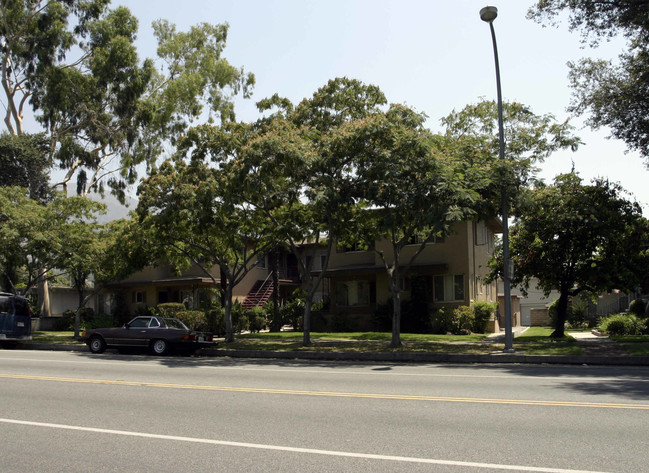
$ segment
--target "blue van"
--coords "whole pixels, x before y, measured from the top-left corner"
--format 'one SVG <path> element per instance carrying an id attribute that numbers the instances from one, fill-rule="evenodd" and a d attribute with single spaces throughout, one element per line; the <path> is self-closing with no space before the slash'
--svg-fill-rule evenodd
<path id="1" fill-rule="evenodd" d="M 29 306 L 28 301 L 25 297 L 13 294 L 0 292 L 0 342 L 5 341 L 21 341 L 32 340 L 31 331 L 31 312 Z"/>

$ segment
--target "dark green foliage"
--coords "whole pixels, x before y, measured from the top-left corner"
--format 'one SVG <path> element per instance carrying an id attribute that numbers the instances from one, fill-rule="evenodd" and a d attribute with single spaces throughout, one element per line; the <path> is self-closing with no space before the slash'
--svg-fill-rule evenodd
<path id="1" fill-rule="evenodd" d="M 61 317 L 57 317 L 54 321 L 53 326 L 54 331 L 69 331 L 74 329 L 74 323 L 75 315 L 74 311 L 68 310 L 63 313 Z"/>
<path id="2" fill-rule="evenodd" d="M 266 313 L 265 309 L 261 307 L 255 307 L 247 311 L 247 315 L 249 320 L 249 330 L 254 333 L 266 329 L 267 326 Z"/>
<path id="3" fill-rule="evenodd" d="M 431 332 L 435 334 L 441 334 L 452 333 L 454 324 L 453 321 L 453 311 L 448 308 L 440 308 L 435 310 L 431 317 Z"/>
<path id="4" fill-rule="evenodd" d="M 649 69 L 649 3 L 645 1 L 542 0 L 538 0 L 529 12 L 528 17 L 542 23 L 557 24 L 557 18 L 566 18 L 559 13 L 567 12 L 569 29 L 581 31 L 583 43 L 590 40 L 591 45 L 596 46 L 602 40 L 621 35 L 627 38 L 627 48 L 621 52 L 617 62 L 585 58 L 576 63 L 569 63 L 571 86 L 574 92 L 569 110 L 578 114 L 591 113 L 586 122 L 593 128 L 608 127 L 613 136 L 624 141 L 630 149 L 638 151 L 648 165 L 649 153 L 649 101 L 647 93 Z"/>
<path id="5" fill-rule="evenodd" d="M 191 330 L 202 331 L 206 331 L 208 328 L 208 321 L 205 312 L 201 310 L 183 310 L 176 312 L 174 316 L 180 320 Z"/>
<path id="6" fill-rule="evenodd" d="M 647 304 L 641 299 L 635 299 L 630 303 L 629 308 L 629 312 L 636 315 L 636 316 L 643 317 L 645 316 Z"/>
<path id="7" fill-rule="evenodd" d="M 614 314 L 601 320 L 600 325 L 600 330 L 611 335 L 642 335 L 647 329 L 647 323 L 633 314 Z"/>
<path id="8" fill-rule="evenodd" d="M 373 311 L 371 320 L 376 330 L 381 332 L 390 330 L 392 322 L 392 316 L 393 306 L 391 301 L 386 302 L 388 303 L 378 305 Z"/>
<path id="9" fill-rule="evenodd" d="M 0 170 L 0 186 L 15 186 L 28 188 L 30 198 L 43 202 L 48 198 L 50 193 L 49 176 L 49 169 L 51 165 L 51 159 L 49 155 L 49 143 L 43 134 L 29 135 L 31 134 L 14 135 L 3 132 L 0 136 Z"/>
<path id="10" fill-rule="evenodd" d="M 494 314 L 498 307 L 497 303 L 493 303 L 481 301 L 482 302 L 475 302 L 473 305 L 474 316 L 474 320 L 472 328 L 472 333 L 485 333 L 487 328 L 487 324 Z"/>
<path id="11" fill-rule="evenodd" d="M 641 284 L 647 273 L 647 248 L 649 244 L 649 222 L 643 217 L 640 205 L 627 199 L 625 190 L 618 184 L 601 179 L 597 179 L 587 186 L 576 173 L 558 175 L 552 186 L 539 186 L 526 194 L 526 200 L 519 211 L 515 223 L 511 228 L 510 251 L 515 270 L 512 284 L 527 290 L 532 279 L 547 296 L 552 290 L 558 290 L 560 294 L 554 326 L 556 337 L 562 338 L 568 316 L 569 300 L 583 292 L 598 293 L 614 289 L 631 290 Z M 502 267 L 502 248 L 491 263 L 493 271 Z"/>
<path id="12" fill-rule="evenodd" d="M 82 322 L 83 328 L 87 330 L 97 328 L 111 327 L 122 324 L 116 324 L 113 316 L 106 314 L 98 314 L 89 319 L 82 318 Z"/>
<path id="13" fill-rule="evenodd" d="M 473 327 L 474 319 L 475 319 L 473 309 L 468 306 L 459 306 L 453 310 L 453 324 L 451 332 L 454 334 L 467 334 L 471 333 L 471 328 Z"/>
<path id="14" fill-rule="evenodd" d="M 205 313 L 206 318 L 207 322 L 207 330 L 212 333 L 216 335 L 221 336 L 225 334 L 225 318 L 224 309 L 220 307 L 214 307 L 216 308 L 207 309 Z"/>
<path id="15" fill-rule="evenodd" d="M 181 312 L 186 311 L 186 306 L 182 303 L 178 303 L 173 302 L 169 303 L 164 303 L 156 305 L 156 309 L 160 315 L 160 316 L 165 317 L 178 317 L 178 313 Z"/>
<path id="16" fill-rule="evenodd" d="M 133 317 L 144 316 L 149 316 L 156 315 L 156 313 L 155 308 L 150 307 L 145 305 L 138 305 L 135 310 Z"/>
<path id="17" fill-rule="evenodd" d="M 234 333 L 239 333 L 249 330 L 249 320 L 247 312 L 239 301 L 235 301 L 232 306 L 231 314 L 232 318 L 232 325 Z"/>
<path id="18" fill-rule="evenodd" d="M 132 318 L 127 300 L 127 296 L 125 291 L 119 291 L 114 294 L 113 305 L 113 311 L 112 315 L 116 325 L 120 326 L 128 321 Z"/>
<path id="19" fill-rule="evenodd" d="M 332 332 L 353 332 L 357 330 L 357 326 L 354 320 L 347 311 L 337 311 L 332 318 Z"/>

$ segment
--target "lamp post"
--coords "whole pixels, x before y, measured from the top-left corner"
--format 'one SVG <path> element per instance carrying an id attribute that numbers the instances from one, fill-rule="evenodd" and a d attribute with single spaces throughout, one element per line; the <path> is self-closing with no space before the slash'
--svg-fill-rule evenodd
<path id="1" fill-rule="evenodd" d="M 514 352 L 513 345 L 511 302 L 511 294 L 509 244 L 508 211 L 509 203 L 505 183 L 503 182 L 501 197 L 501 206 L 503 229 L 503 274 L 504 296 L 505 326 L 505 347 L 504 351 L 508 353 Z M 505 160 L 505 147 L 503 117 L 503 108 L 500 75 L 496 38 L 493 23 L 497 16 L 498 11 L 495 6 L 486 6 L 480 10 L 480 18 L 489 24 L 492 38 L 495 62 L 497 93 L 498 119 L 499 131 L 499 159 Z"/>

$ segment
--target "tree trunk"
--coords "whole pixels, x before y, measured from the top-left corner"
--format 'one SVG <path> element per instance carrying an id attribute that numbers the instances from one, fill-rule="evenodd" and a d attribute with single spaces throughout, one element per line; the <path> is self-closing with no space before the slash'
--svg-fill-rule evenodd
<path id="1" fill-rule="evenodd" d="M 225 322 L 225 328 L 226 332 L 225 337 L 225 342 L 230 343 L 234 341 L 233 327 L 232 318 L 232 292 L 231 287 L 229 283 L 223 292 L 224 296 Z"/>
<path id="2" fill-rule="evenodd" d="M 42 268 L 39 272 L 40 280 L 38 286 L 38 305 L 40 312 L 40 317 L 51 317 L 51 310 L 50 303 L 49 290 L 48 283 L 45 277 L 47 270 L 46 268 Z"/>
<path id="3" fill-rule="evenodd" d="M 74 329 L 74 337 L 79 339 L 80 333 L 80 322 L 81 311 L 85 305 L 84 300 L 84 292 L 83 288 L 78 289 L 78 297 L 79 295 L 78 303 L 78 307 L 75 312 Z"/>
<path id="4" fill-rule="evenodd" d="M 398 286 L 398 282 L 395 282 L 391 277 L 390 286 L 392 294 L 393 304 L 392 329 L 392 337 L 390 347 L 393 348 L 398 348 L 402 346 L 400 336 L 401 330 L 400 326 L 401 314 L 400 291 Z"/>
<path id="5" fill-rule="evenodd" d="M 567 316 L 569 295 L 566 289 L 562 288 L 557 306 L 557 317 L 555 323 L 555 329 L 551 336 L 553 338 L 560 338 L 564 337 L 565 333 L 565 324 L 567 320 Z"/>
<path id="6" fill-rule="evenodd" d="M 303 346 L 311 346 L 312 344 L 310 336 L 311 326 L 311 317 L 312 297 L 307 296 L 305 299 L 305 306 L 303 318 Z"/>
<path id="7" fill-rule="evenodd" d="M 270 332 L 277 332 L 281 331 L 282 324 L 279 313 L 279 277 L 278 273 L 279 263 L 279 251 L 275 250 L 269 254 L 269 258 L 271 261 L 271 270 L 273 285 L 273 292 L 272 296 L 273 306 L 273 313 L 272 322 L 270 328 Z"/>

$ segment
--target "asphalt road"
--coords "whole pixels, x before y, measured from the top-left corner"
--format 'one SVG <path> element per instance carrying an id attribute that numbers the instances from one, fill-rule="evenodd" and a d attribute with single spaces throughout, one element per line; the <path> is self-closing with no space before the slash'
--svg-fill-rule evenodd
<path id="1" fill-rule="evenodd" d="M 576 366 L 388 364 L 184 358 L 36 351 L 0 350 L 0 472 L 331 472 L 590 472 L 646 472 L 648 455 L 646 445 L 649 426 L 649 368 Z"/>

